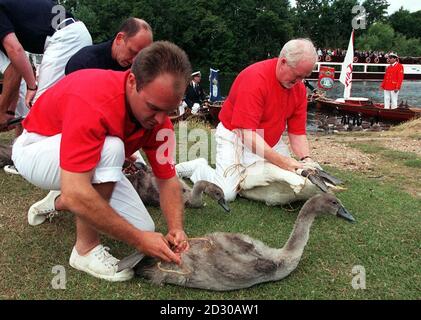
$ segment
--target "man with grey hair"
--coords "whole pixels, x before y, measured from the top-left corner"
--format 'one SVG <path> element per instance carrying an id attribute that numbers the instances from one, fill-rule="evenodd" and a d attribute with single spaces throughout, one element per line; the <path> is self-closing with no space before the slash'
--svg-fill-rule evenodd
<path id="1" fill-rule="evenodd" d="M 303 167 L 303 162 L 313 161 L 310 157 L 310 152 L 306 135 L 306 115 L 307 107 L 306 90 L 302 80 L 310 75 L 317 60 L 317 53 L 311 41 L 307 39 L 295 39 L 286 43 L 280 53 L 279 57 L 255 63 L 242 71 L 236 78 L 224 103 L 219 116 L 220 122 L 215 133 L 216 145 L 216 170 L 209 167 L 205 159 L 198 159 L 178 164 L 175 168 L 180 176 L 189 178 L 194 182 L 201 180 L 205 180 L 215 183 L 223 189 L 226 201 L 233 201 L 237 195 L 239 183 L 245 168 L 258 161 L 264 159 L 281 168 L 292 171 Z M 300 162 L 292 158 L 287 146 L 282 140 L 282 134 L 287 129 L 291 149 Z"/>

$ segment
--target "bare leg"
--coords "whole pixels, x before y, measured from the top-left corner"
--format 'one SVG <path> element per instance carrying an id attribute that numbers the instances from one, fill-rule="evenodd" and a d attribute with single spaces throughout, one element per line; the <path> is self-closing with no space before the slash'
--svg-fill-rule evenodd
<path id="1" fill-rule="evenodd" d="M 4 79 L 2 93 L 0 96 L 0 124 L 4 123 L 11 118 L 14 116 L 6 114 L 7 111 L 15 111 L 19 96 L 19 91 L 21 79 L 20 75 L 13 66 L 14 65 L 10 64 L 5 71 L 4 75 Z"/>
<path id="2" fill-rule="evenodd" d="M 75 246 L 77 251 L 80 255 L 85 255 L 100 243 L 99 233 L 87 223 L 83 220 L 76 216 L 76 242 Z M 102 197 L 108 201 L 110 200 L 114 187 L 115 183 L 109 182 L 110 183 L 97 184 L 93 185 L 96 190 Z M 55 206 L 57 210 L 66 210 L 61 203 L 61 197 L 58 197 L 55 202 Z"/>

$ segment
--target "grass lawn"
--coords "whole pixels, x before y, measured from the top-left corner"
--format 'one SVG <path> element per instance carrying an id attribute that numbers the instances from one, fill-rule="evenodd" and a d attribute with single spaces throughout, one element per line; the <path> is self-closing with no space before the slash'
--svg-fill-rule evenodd
<path id="1" fill-rule="evenodd" d="M 65 213 L 42 225 L 35 227 L 28 226 L 26 214 L 29 206 L 47 193 L 31 185 L 20 177 L 7 175 L 0 170 L 0 247 L 0 298 L 5 299 L 183 299 L 413 299 L 421 299 L 421 200 L 401 187 L 407 180 L 411 188 L 418 188 L 421 177 L 418 163 L 420 159 L 413 155 L 402 155 L 383 148 L 370 147 L 353 142 L 353 146 L 367 152 L 378 152 L 382 167 L 387 163 L 392 170 L 379 170 L 384 179 L 373 178 L 377 173 L 367 174 L 330 167 L 326 169 L 345 181 L 346 190 L 337 195 L 358 221 L 354 224 L 329 216 L 317 218 L 310 233 L 310 238 L 299 266 L 290 276 L 281 281 L 263 284 L 244 290 L 221 293 L 171 286 L 157 287 L 140 278 L 124 283 L 111 283 L 94 278 L 69 267 L 68 261 L 75 238 L 73 214 Z M 290 207 L 268 207 L 263 204 L 239 198 L 231 204 L 231 213 L 227 214 L 208 198 L 206 207 L 199 209 L 186 209 L 185 220 L 186 233 L 192 238 L 216 231 L 241 232 L 261 240 L 273 247 L 282 247 L 291 231 L 301 204 L 294 204 Z M 366 290 L 355 290 L 351 285 L 354 275 L 351 270 L 358 265 L 363 266 L 366 273 Z M 57 265 L 64 266 L 66 273 L 66 290 L 53 289 L 51 283 L 55 275 L 51 269 Z M 124 244 L 104 237 L 104 243 L 112 248 L 112 253 L 119 258 L 132 252 L 131 248 Z M 165 221 L 158 209 L 149 208 L 158 231 L 166 233 Z M 10 134 L 0 134 L 0 144 L 10 141 Z"/>

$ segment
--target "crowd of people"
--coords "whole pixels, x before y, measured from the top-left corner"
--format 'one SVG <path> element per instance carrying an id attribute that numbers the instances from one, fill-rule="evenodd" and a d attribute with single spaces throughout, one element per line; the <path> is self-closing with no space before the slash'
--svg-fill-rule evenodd
<path id="1" fill-rule="evenodd" d="M 389 53 L 384 51 L 372 50 L 354 50 L 354 63 L 388 63 L 389 57 Z M 347 52 L 347 50 L 338 48 L 337 49 L 325 48 L 317 48 L 318 61 L 335 62 L 343 62 Z M 421 64 L 421 57 L 400 57 L 401 62 L 408 64 Z"/>

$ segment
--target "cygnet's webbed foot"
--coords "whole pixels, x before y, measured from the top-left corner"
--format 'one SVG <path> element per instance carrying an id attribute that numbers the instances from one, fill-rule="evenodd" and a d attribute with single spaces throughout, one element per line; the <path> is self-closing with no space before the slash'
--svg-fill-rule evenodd
<path id="1" fill-rule="evenodd" d="M 327 182 L 332 184 L 333 185 L 337 186 L 338 185 L 343 184 L 343 181 L 327 173 L 326 171 L 322 170 L 318 170 L 318 173 L 319 177 L 320 177 Z"/>
<path id="2" fill-rule="evenodd" d="M 325 183 L 329 183 L 331 185 L 336 186 L 343 183 L 341 180 L 327 173 L 326 171 L 314 168 L 315 169 L 309 169 L 297 170 L 297 173 L 306 178 L 307 178 L 315 185 L 324 192 L 328 192 L 329 188 L 327 184 Z"/>

